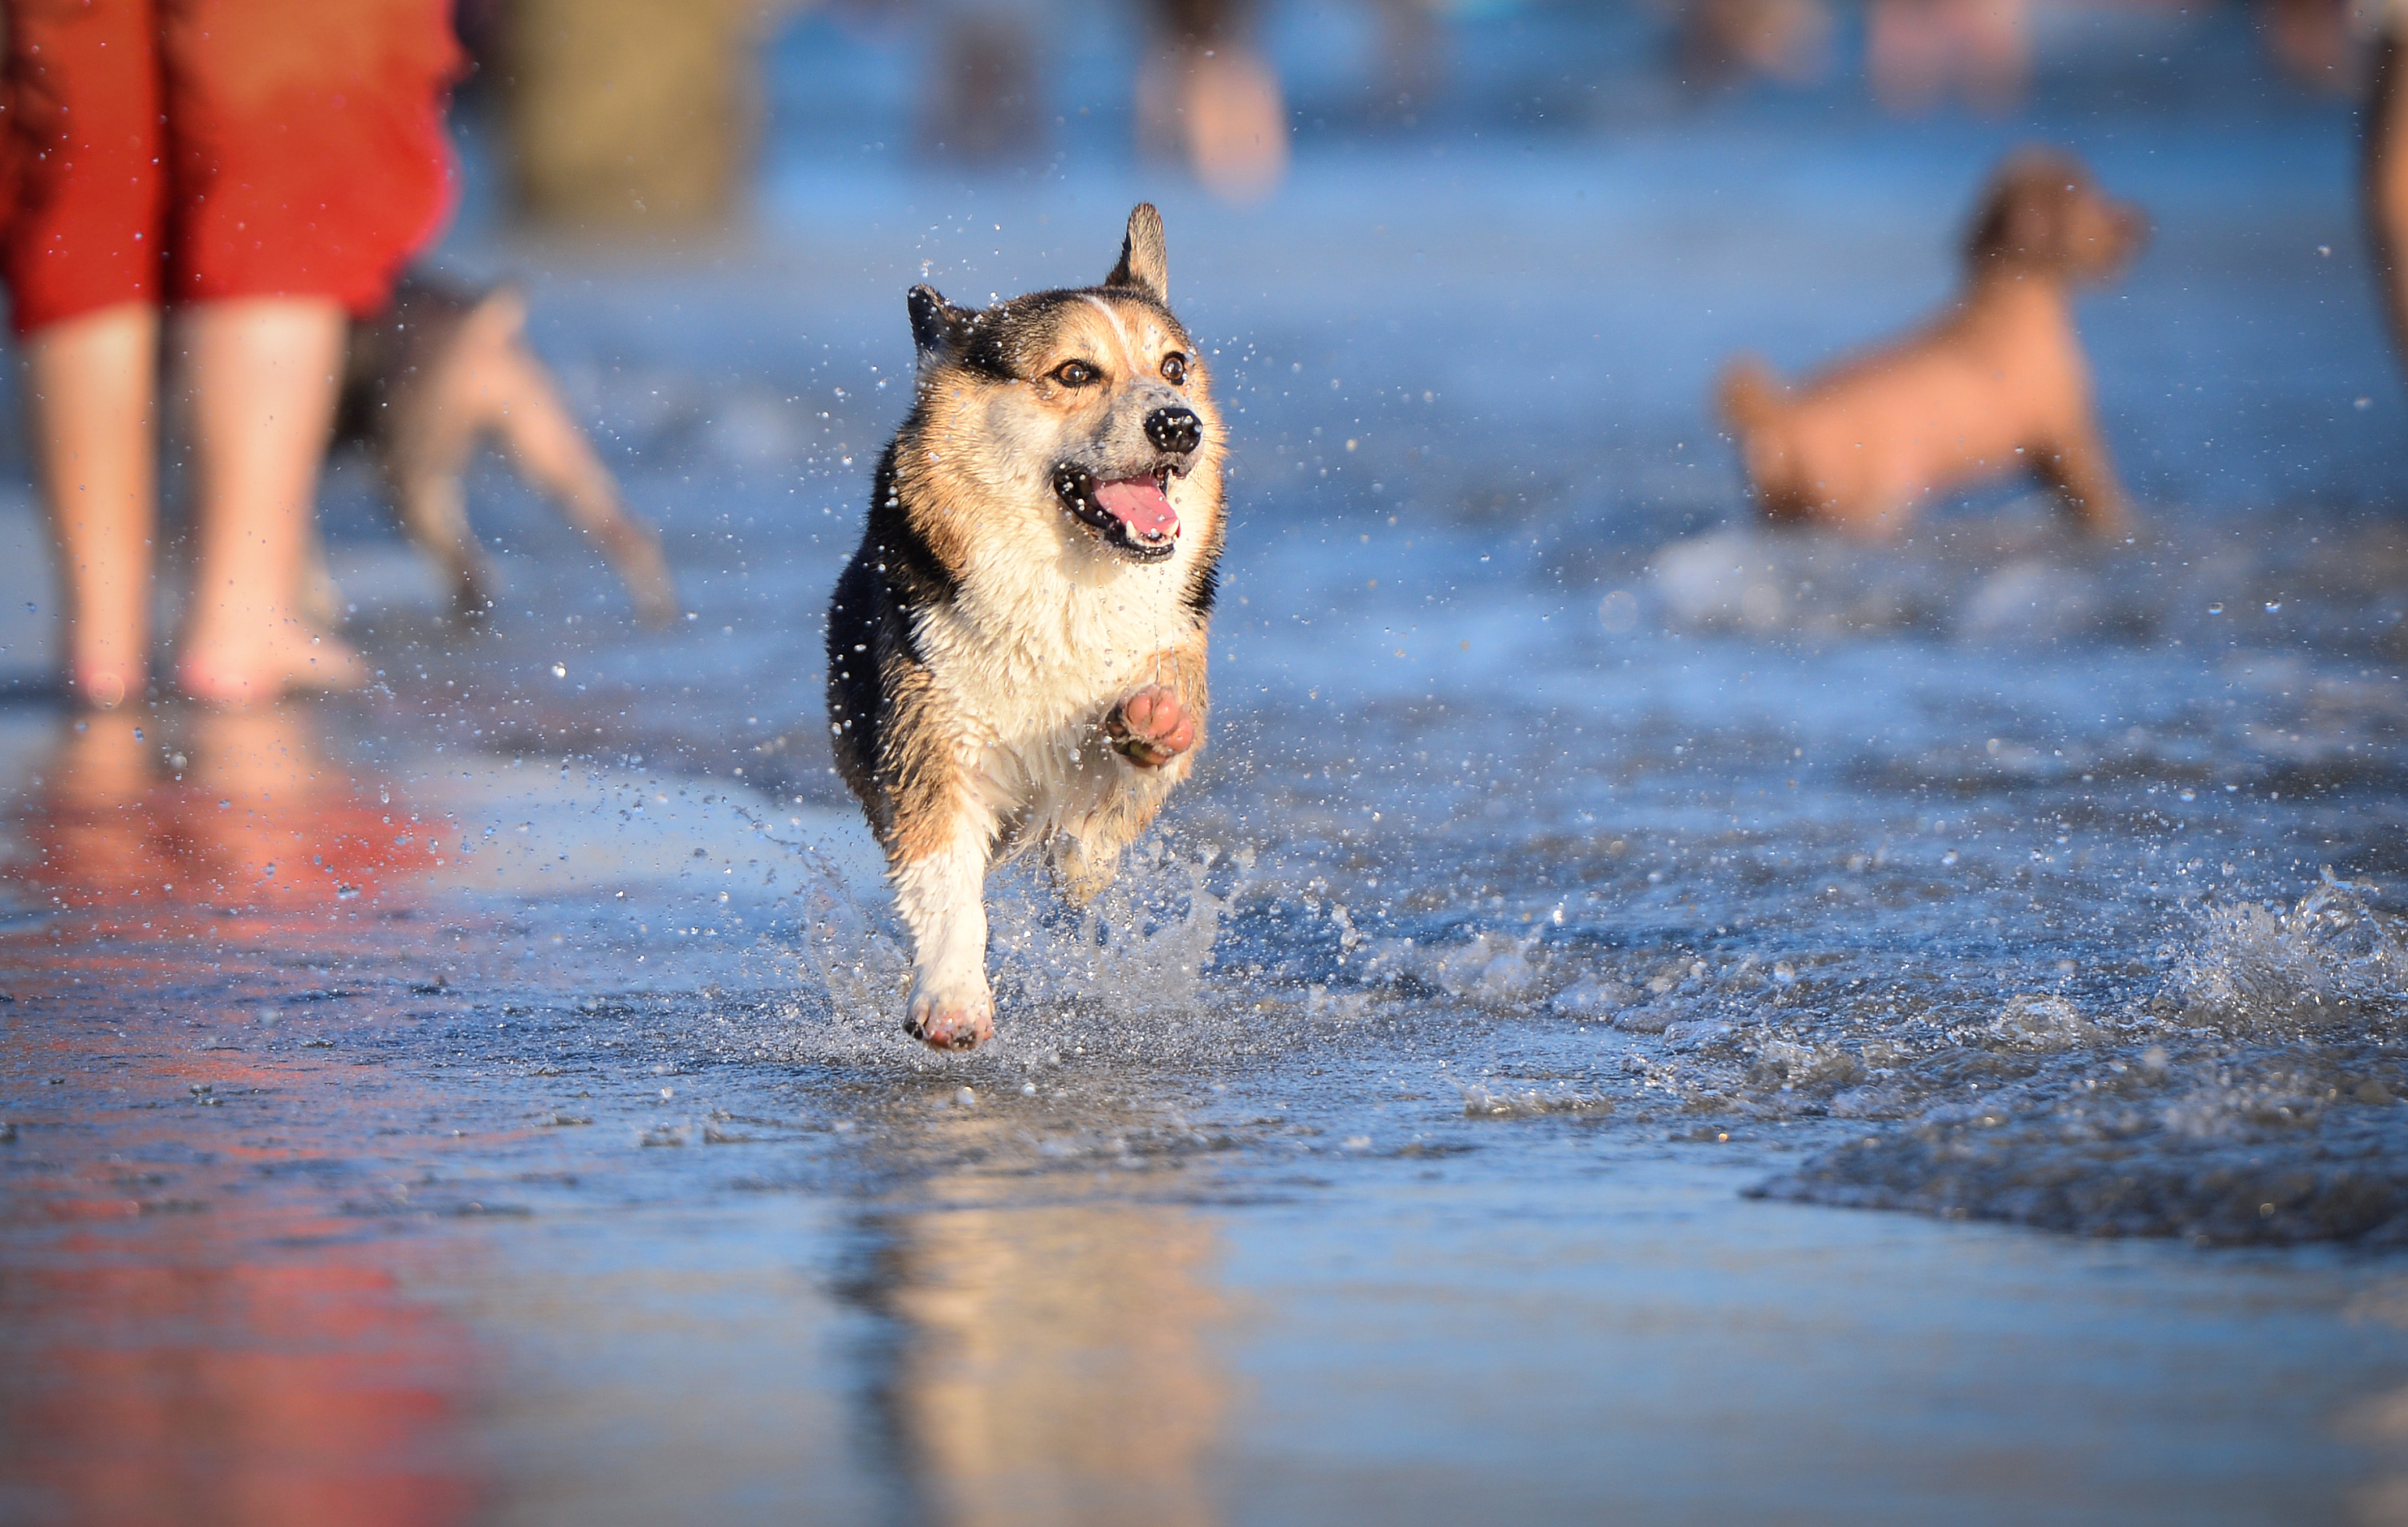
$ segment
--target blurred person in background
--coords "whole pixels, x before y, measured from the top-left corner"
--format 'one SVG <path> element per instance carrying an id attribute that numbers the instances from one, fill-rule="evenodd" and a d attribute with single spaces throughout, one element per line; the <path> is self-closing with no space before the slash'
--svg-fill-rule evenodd
<path id="1" fill-rule="evenodd" d="M 1895 113 L 1920 113 L 1955 95 L 1975 109 L 1989 114 L 2003 114 L 2022 99 L 2032 66 L 2028 0 L 1872 0 L 1867 14 L 1868 67 L 1876 99 Z"/>
<path id="2" fill-rule="evenodd" d="M 1182 157 L 1206 187 L 1227 199 L 1251 200 L 1269 194 L 1283 180 L 1290 152 L 1285 102 L 1277 76 L 1252 41 L 1252 8 L 1246 0 L 1149 0 L 1156 33 L 1153 50 L 1137 77 L 1137 111 L 1141 149 Z"/>
<path id="3" fill-rule="evenodd" d="M 1823 79 L 1830 68 L 1834 21 L 1826 0 L 1697 0 L 1679 7 L 1674 17 L 1674 60 L 1687 84 L 1701 87 L 1733 85 L 1759 77 L 1795 85 L 1812 85 Z"/>
<path id="4" fill-rule="evenodd" d="M 105 709 L 141 695 L 148 683 L 157 515 L 156 414 L 163 309 L 179 309 L 172 341 L 191 393 L 195 565 L 178 665 L 180 686 L 196 699 L 246 705 L 298 689 L 351 687 L 363 677 L 357 655 L 295 612 L 320 465 L 331 426 L 348 317 L 381 310 L 406 261 L 437 233 L 451 203 L 450 161 L 441 111 L 460 58 L 444 0 L 8 0 L 0 158 L 0 262 L 26 365 L 30 434 L 64 588 L 67 684 L 78 700 Z"/>
<path id="5" fill-rule="evenodd" d="M 2362 195 L 2373 257 L 2374 271 L 2399 357 L 2408 365 L 2408 0 L 2388 0 L 2382 9 L 2365 114 Z"/>
<path id="6" fill-rule="evenodd" d="M 712 229 L 738 216 L 754 163 L 761 127 L 759 50 L 780 19 L 807 0 L 474 0 L 463 15 L 476 39 L 496 56 L 512 194 L 518 214 L 531 223 L 584 235 L 654 237 Z"/>
<path id="7" fill-rule="evenodd" d="M 1031 0 L 940 0 L 929 16 L 937 58 L 920 116 L 921 151 L 973 164 L 1032 160 L 1042 152 L 1046 137 L 1039 57 L 1046 18 Z"/>
<path id="8" fill-rule="evenodd" d="M 1250 202 L 1272 192 L 1284 177 L 1290 147 L 1286 106 L 1278 77 L 1253 39 L 1254 7 L 1246 0 L 1144 0 L 1137 8 L 1147 37 L 1134 86 L 1139 149 L 1148 156 L 1182 161 L 1206 187 L 1226 199 Z M 1060 20 L 1041 0 L 933 0 L 915 18 L 931 38 L 931 61 L 916 129 L 922 152 L 972 164 L 1028 161 L 1042 152 L 1046 133 L 1044 63 L 1048 36 Z M 1433 72 L 1429 19 L 1419 0 L 1373 0 L 1391 78 L 1382 96 L 1405 102 Z"/>
<path id="9" fill-rule="evenodd" d="M 2363 38 L 2358 25 L 2353 0 L 2260 0 L 2259 25 L 2263 39 L 2275 63 L 2292 81 L 2304 87 L 2343 94 L 2349 94 Z"/>

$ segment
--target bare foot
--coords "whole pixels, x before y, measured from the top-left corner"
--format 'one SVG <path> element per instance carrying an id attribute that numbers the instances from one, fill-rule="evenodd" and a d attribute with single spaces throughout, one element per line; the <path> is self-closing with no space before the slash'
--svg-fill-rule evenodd
<path id="1" fill-rule="evenodd" d="M 72 699 L 78 703 L 101 712 L 113 711 L 130 699 L 139 699 L 147 684 L 147 674 L 139 665 L 94 663 L 78 663 L 72 678 Z"/>
<path id="2" fill-rule="evenodd" d="M 941 993 L 915 989 L 910 1001 L 905 1027 L 906 1032 L 934 1049 L 945 1052 L 968 1052 L 992 1037 L 992 997 L 982 993 Z"/>
<path id="3" fill-rule="evenodd" d="M 1140 768 L 1161 768 L 1194 746 L 1197 736 L 1195 719 L 1169 686 L 1151 684 L 1124 699 L 1106 718 L 1105 728 L 1115 748 Z"/>
<path id="4" fill-rule="evenodd" d="M 236 707 L 270 703 L 286 695 L 299 692 L 350 690 L 366 682 L 366 667 L 353 650 L 337 639 L 314 631 L 297 622 L 282 622 L 250 641 L 198 634 L 187 641 L 179 668 L 179 683 L 188 695 L 202 701 Z"/>

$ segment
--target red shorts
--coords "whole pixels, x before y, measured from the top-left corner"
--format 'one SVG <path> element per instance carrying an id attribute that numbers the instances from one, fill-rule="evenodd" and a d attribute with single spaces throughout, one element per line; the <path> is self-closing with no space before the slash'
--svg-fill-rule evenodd
<path id="1" fill-rule="evenodd" d="M 330 296 L 364 316 L 382 308 L 405 262 L 437 233 L 451 204 L 451 159 L 441 119 L 446 89 L 462 64 L 446 0 L 7 0 L 6 94 L 0 115 L 0 266 L 19 334 L 123 302 L 183 303 L 263 295 Z"/>

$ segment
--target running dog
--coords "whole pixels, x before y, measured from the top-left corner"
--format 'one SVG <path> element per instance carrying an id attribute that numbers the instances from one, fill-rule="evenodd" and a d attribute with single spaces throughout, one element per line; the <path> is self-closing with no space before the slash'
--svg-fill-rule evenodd
<path id="1" fill-rule="evenodd" d="M 2138 209 L 2107 199 L 2078 163 L 2062 154 L 2027 150 L 1996 174 L 1967 238 L 1967 285 L 1950 311 L 1904 339 L 1842 364 L 1790 392 L 1753 357 L 1727 367 L 1720 383 L 1720 407 L 1763 513 L 1775 520 L 1811 520 L 1868 539 L 1897 539 L 1929 497 L 2019 468 L 2036 473 L 2077 522 L 2101 537 L 2123 532 L 2126 504 L 2097 427 L 2086 364 L 2072 315 L 2073 288 L 2116 275 L 2147 240 L 2149 222 Z"/>
<path id="2" fill-rule="evenodd" d="M 624 507 L 614 481 L 561 399 L 551 375 L 524 343 L 525 305 L 516 289 L 506 284 L 477 294 L 416 275 L 403 281 L 389 310 L 351 328 L 335 443 L 362 446 L 376 464 L 405 533 L 443 572 L 455 619 L 480 621 L 490 608 L 493 587 L 491 564 L 468 522 L 462 480 L 475 449 L 489 437 L 499 439 L 523 477 L 555 502 L 571 523 L 592 539 L 625 582 L 640 620 L 656 627 L 673 620 L 678 603 L 658 535 Z M 320 562 L 307 603 L 335 607 L 314 612 L 332 625 L 340 607 Z"/>
<path id="3" fill-rule="evenodd" d="M 1208 627 L 1224 536 L 1223 434 L 1204 359 L 1168 305 L 1167 254 L 1156 209 L 1140 204 L 1129 216 L 1120 259 L 1099 286 L 1027 295 L 980 310 L 956 307 L 925 284 L 907 295 L 918 367 L 913 404 L 879 464 L 863 540 L 836 586 L 827 622 L 827 704 L 835 758 L 882 847 L 915 963 L 905 1029 L 934 1049 L 969 1050 L 993 1033 L 983 881 L 1001 857 L 1041 848 L 1066 898 L 1082 905 L 1112 881 L 1122 853 L 1190 771 L 1205 733 Z"/>

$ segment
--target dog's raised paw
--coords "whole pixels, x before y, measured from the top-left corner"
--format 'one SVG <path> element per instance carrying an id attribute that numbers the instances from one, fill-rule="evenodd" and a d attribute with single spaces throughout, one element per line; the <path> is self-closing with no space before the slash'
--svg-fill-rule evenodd
<path id="1" fill-rule="evenodd" d="M 948 1053 L 968 1052 L 992 1037 L 992 999 L 966 994 L 943 995 L 917 992 L 911 998 L 904 1028 L 907 1033 L 932 1048 Z"/>
<path id="2" fill-rule="evenodd" d="M 1106 718 L 1105 728 L 1115 748 L 1140 768 L 1159 768 L 1191 749 L 1197 741 L 1196 718 L 1168 685 L 1150 685 L 1125 699 Z"/>

